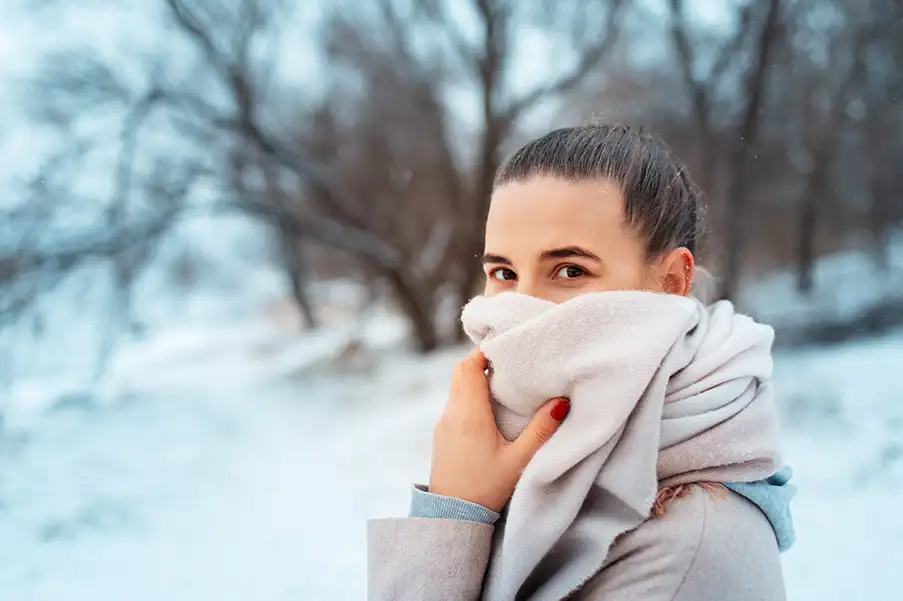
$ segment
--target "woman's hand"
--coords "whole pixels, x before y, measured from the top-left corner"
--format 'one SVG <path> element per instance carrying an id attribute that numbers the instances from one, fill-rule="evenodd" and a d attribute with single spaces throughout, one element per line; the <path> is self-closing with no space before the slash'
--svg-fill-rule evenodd
<path id="1" fill-rule="evenodd" d="M 429 489 L 430 493 L 457 498 L 476 503 L 494 511 L 499 512 L 512 495 L 516 484 L 527 464 L 536 452 L 555 432 L 569 410 L 569 402 L 565 399 L 555 399 L 538 411 L 521 435 L 513 442 L 506 441 L 497 428 L 491 406 L 488 378 L 485 372 L 489 363 L 477 347 L 457 365 L 452 378 L 449 397 L 444 411 L 435 428 Z"/>

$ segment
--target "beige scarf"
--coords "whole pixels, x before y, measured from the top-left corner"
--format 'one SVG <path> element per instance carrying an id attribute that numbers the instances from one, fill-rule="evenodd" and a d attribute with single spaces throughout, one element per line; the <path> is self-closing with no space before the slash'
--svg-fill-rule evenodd
<path id="1" fill-rule="evenodd" d="M 466 333 L 481 347 L 491 366 L 491 387 L 497 423 L 506 439 L 516 438 L 540 406 L 559 395 L 571 399 L 571 412 L 556 434 L 540 450 L 527 467 L 498 526 L 482 597 L 491 601 L 519 599 L 556 600 L 564 598 L 600 570 L 613 539 L 647 520 L 659 487 L 699 481 L 721 482 L 754 481 L 771 476 L 778 462 L 776 416 L 771 388 L 773 330 L 733 311 L 731 303 L 720 302 L 708 307 L 691 298 L 635 291 L 589 293 L 560 304 L 514 293 L 472 299 L 461 315 Z"/>

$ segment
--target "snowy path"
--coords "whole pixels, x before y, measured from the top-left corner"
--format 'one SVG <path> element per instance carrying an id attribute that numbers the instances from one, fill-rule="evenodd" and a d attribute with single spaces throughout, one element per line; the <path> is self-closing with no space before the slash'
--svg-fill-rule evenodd
<path id="1" fill-rule="evenodd" d="M 0 598 L 18 601 L 114 601 L 344 600 L 365 598 L 364 518 L 405 512 L 408 484 L 427 475 L 430 428 L 440 409 L 455 350 L 421 361 L 396 354 L 382 357 L 376 376 L 338 375 L 329 380 L 293 375 L 289 366 L 305 353 L 283 352 L 280 361 L 219 341 L 171 362 L 160 359 L 127 399 L 116 404 L 56 409 L 3 443 L 0 472 Z M 779 359 L 778 386 L 784 401 L 788 460 L 794 465 L 801 491 L 794 509 L 800 542 L 785 558 L 790 599 L 827 601 L 865 598 L 875 601 L 899 599 L 895 584 L 903 557 L 903 514 L 897 509 L 903 484 L 903 386 L 890 378 L 903 364 L 903 335 L 883 341 Z"/>
<path id="2" fill-rule="evenodd" d="M 267 357 L 255 365 L 253 353 L 232 352 L 228 347 L 212 358 L 206 345 L 168 364 L 160 360 L 139 385 L 148 392 L 132 394 L 124 401 L 100 407 L 77 403 L 45 413 L 39 420 L 3 442 L 0 455 L 0 598 L 18 601 L 94 600 L 142 600 L 363 599 L 363 519 L 374 513 L 391 514 L 406 504 L 408 482 L 426 476 L 430 428 L 418 427 L 433 422 L 442 399 L 427 397 L 438 389 L 432 381 L 447 381 L 451 361 L 444 355 L 420 364 L 416 376 L 398 377 L 412 367 L 406 361 L 380 368 L 380 379 L 348 375 L 341 384 L 292 375 L 292 367 L 314 353 L 289 351 L 282 357 Z"/>
<path id="3" fill-rule="evenodd" d="M 799 541 L 783 558 L 790 600 L 840 600 L 863 599 L 887 601 L 900 599 L 900 569 L 903 564 L 903 512 L 899 511 L 903 495 L 903 379 L 899 378 L 903 366 L 903 331 L 891 337 L 796 355 L 777 356 L 776 387 L 784 417 L 784 444 L 787 461 L 793 466 L 800 492 L 792 507 Z"/>

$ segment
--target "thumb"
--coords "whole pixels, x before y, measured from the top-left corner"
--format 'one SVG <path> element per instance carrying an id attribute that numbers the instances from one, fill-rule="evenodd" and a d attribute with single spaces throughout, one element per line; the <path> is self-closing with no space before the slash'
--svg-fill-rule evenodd
<path id="1" fill-rule="evenodd" d="M 511 451 L 522 470 L 539 449 L 551 438 L 567 415 L 570 408 L 570 400 L 563 398 L 557 398 L 548 403 L 536 413 L 531 421 L 520 435 L 511 445 Z"/>

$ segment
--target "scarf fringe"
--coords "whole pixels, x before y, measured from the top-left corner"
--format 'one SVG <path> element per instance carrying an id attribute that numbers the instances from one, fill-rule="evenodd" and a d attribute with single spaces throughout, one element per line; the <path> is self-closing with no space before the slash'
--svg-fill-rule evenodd
<path id="1" fill-rule="evenodd" d="M 659 518 L 663 516 L 671 502 L 687 496 L 691 492 L 694 487 L 699 487 L 705 490 L 715 500 L 728 498 L 729 492 L 727 488 L 722 483 L 716 482 L 696 482 L 698 483 L 681 484 L 673 486 L 669 486 L 659 489 L 651 509 L 651 515 L 655 518 Z"/>

